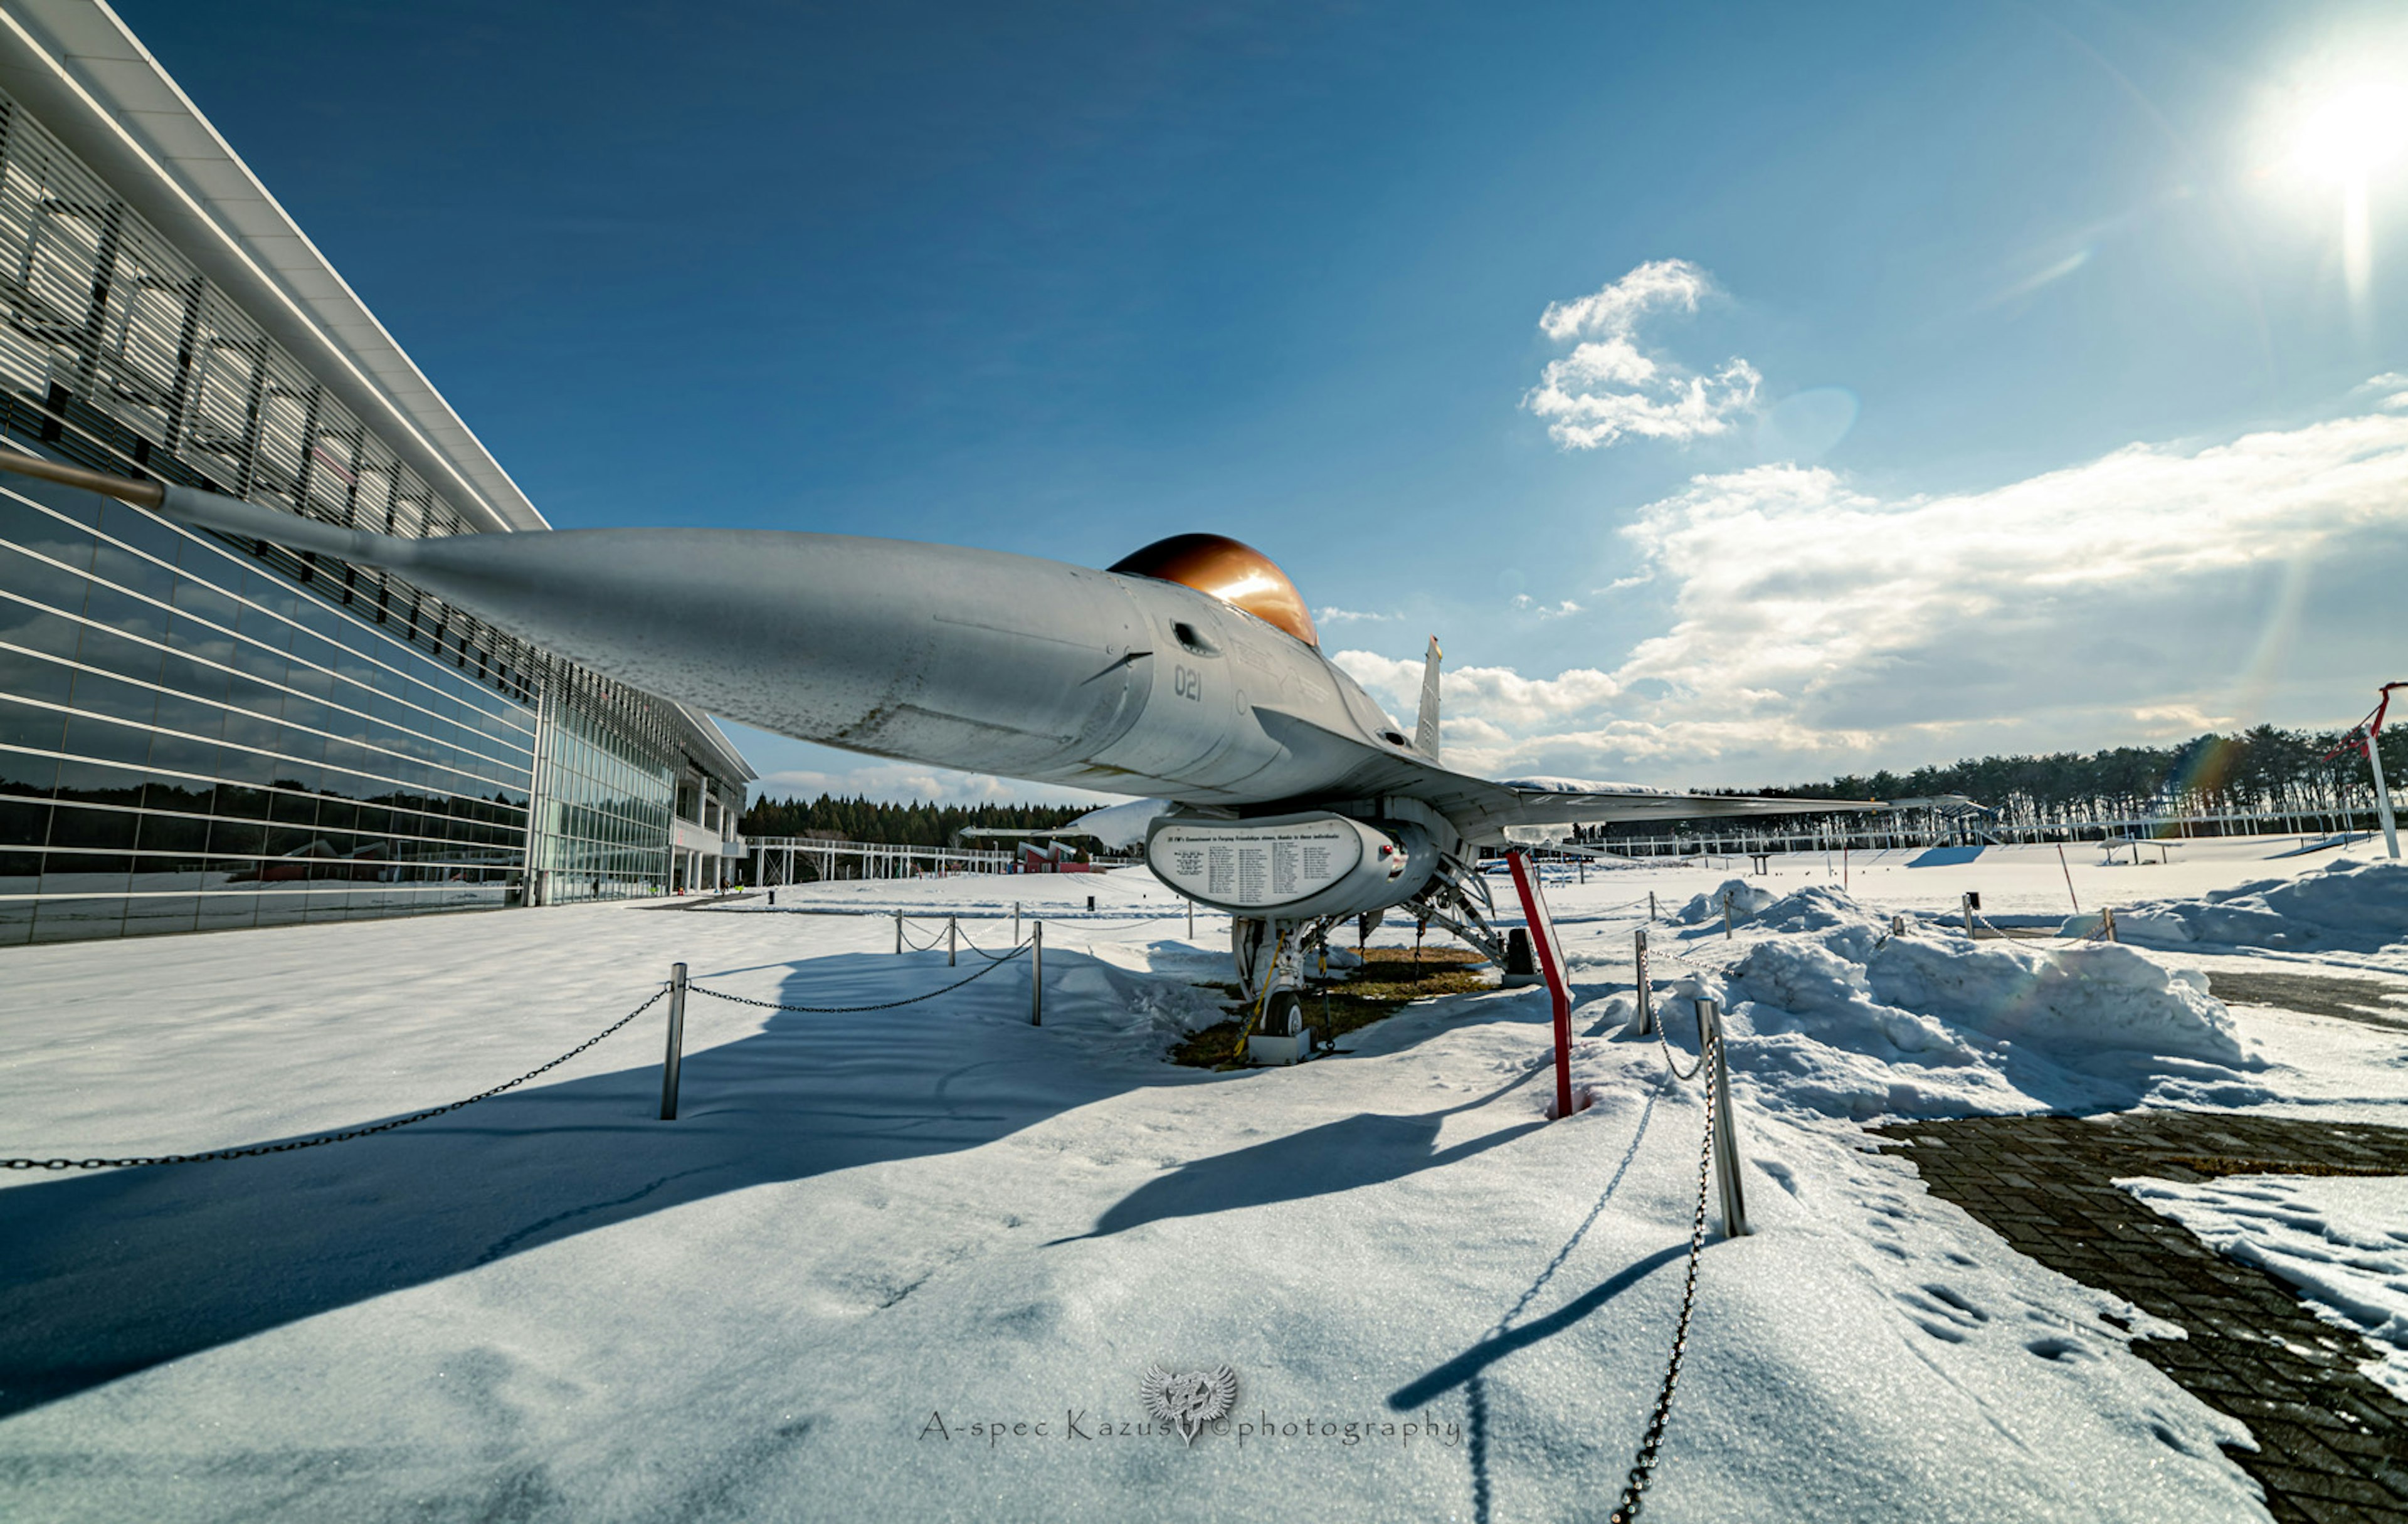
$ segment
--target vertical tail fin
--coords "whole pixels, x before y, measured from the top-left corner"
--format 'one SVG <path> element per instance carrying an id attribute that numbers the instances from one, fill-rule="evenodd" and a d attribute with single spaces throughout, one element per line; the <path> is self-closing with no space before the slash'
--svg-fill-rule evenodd
<path id="1" fill-rule="evenodd" d="M 1440 758 L 1440 672 L 1442 654 L 1437 638 L 1432 635 L 1427 648 L 1414 745 L 1414 749 L 1435 762 Z"/>

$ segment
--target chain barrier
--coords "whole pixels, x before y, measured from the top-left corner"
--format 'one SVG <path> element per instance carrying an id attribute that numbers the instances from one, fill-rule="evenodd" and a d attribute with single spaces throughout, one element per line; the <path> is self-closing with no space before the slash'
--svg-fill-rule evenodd
<path id="1" fill-rule="evenodd" d="M 1025 942 L 1009 953 L 992 959 L 987 964 L 962 979 L 935 990 L 903 999 L 870 1004 L 833 1007 L 796 1004 L 729 994 L 690 981 L 687 986 L 689 992 L 710 996 L 724 1002 L 766 1009 L 810 1014 L 858 1014 L 896 1008 L 924 1002 L 952 991 L 986 976 L 1028 949 L 1030 944 Z"/>
<path id="2" fill-rule="evenodd" d="M 2109 924 L 2102 916 L 2100 925 L 2077 938 L 2067 939 L 2059 935 L 2042 937 L 2018 936 L 1994 923 L 1983 913 L 1976 911 L 1972 917 L 1980 926 L 1988 930 L 1996 939 L 2017 942 L 2052 943 L 2063 940 L 2071 940 L 2076 943 L 2108 940 Z"/>
<path id="3" fill-rule="evenodd" d="M 959 935 L 960 945 L 963 948 L 993 962 L 1004 961 L 1018 956 L 1028 945 L 1025 942 L 1011 950 L 996 954 L 979 947 L 971 940 L 967 932 L 962 932 Z"/>
<path id="4" fill-rule="evenodd" d="M 1682 1303 L 1666 1374 L 1619 1503 L 1609 1516 L 1610 1524 L 1629 1524 L 1639 1517 L 1666 1431 L 1691 1322 L 1698 1267 L 1704 1240 L 1716 1117 L 1714 1086 L 1705 1086 L 1705 1126 L 1700 1154 L 1700 1174 Z M 1721 1042 L 1719 1037 L 1701 1049 L 1698 1066 L 1701 1068 Z"/>
<path id="5" fill-rule="evenodd" d="M 1665 1023 L 1659 1010 L 1654 1027 L 1669 1068 L 1677 1080 L 1684 1083 L 1696 1078 L 1701 1073 L 1708 1054 L 1702 1048 L 1698 1059 L 1685 1074 L 1682 1071 L 1665 1034 Z"/>
<path id="6" fill-rule="evenodd" d="M 112 1169 L 218 1161 L 286 1152 L 364 1137 L 392 1131 L 451 1113 L 514 1089 L 579 1056 L 620 1030 L 662 1000 L 669 991 L 666 984 L 634 1010 L 566 1053 L 522 1075 L 461 1101 L 370 1126 L 307 1138 L 248 1147 L 195 1153 L 108 1159 L 0 1159 L 0 1168 L 22 1170 Z"/>
<path id="7" fill-rule="evenodd" d="M 902 928 L 902 938 L 907 947 L 912 951 L 933 951 L 940 945 L 941 939 L 937 937 L 932 933 L 930 941 L 925 944 L 921 944 L 911 939 L 908 930 L 909 922 L 898 917 L 898 926 Z"/>

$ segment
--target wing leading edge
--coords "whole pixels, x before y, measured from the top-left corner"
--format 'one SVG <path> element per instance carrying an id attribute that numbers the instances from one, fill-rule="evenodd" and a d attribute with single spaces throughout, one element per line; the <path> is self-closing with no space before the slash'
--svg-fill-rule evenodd
<path id="1" fill-rule="evenodd" d="M 1282 712 L 1258 707 L 1254 716 L 1273 738 L 1296 753 L 1317 753 L 1353 763 L 1331 797 L 1402 797 L 1419 800 L 1449 819 L 1471 845 L 1495 845 L 1506 841 L 1508 829 L 1726 817 L 1762 817 L 1877 810 L 1885 807 L 1878 802 L 1776 799 L 1758 796 L 1684 793 L 1634 785 L 1570 783 L 1560 780 L 1489 780 L 1456 772 L 1412 754 L 1378 748 Z"/>

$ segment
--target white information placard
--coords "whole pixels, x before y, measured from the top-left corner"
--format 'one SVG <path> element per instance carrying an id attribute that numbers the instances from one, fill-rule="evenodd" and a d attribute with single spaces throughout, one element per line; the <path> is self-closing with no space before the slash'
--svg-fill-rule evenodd
<path id="1" fill-rule="evenodd" d="M 1335 885 L 1363 863 L 1367 833 L 1351 820 L 1333 818 L 1277 825 L 1170 825 L 1156 831 L 1148 845 L 1148 860 L 1155 874 L 1175 889 L 1197 898 L 1243 909 L 1268 909 L 1305 900 Z"/>

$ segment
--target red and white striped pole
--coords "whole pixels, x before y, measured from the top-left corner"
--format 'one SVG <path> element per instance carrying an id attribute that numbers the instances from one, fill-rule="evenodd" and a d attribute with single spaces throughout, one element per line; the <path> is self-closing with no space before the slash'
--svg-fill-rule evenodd
<path id="1" fill-rule="evenodd" d="M 2380 757 L 2380 733 L 2391 693 L 2395 689 L 2408 687 L 2408 682 L 2394 682 L 2383 686 L 2379 705 L 2369 721 L 2366 748 L 2373 776 L 2379 818 L 2385 834 L 2387 855 L 2396 861 L 2401 856 L 2394 814 Z"/>
<path id="2" fill-rule="evenodd" d="M 1570 994 L 1554 929 L 1530 866 L 1527 848 L 1510 849 L 1507 860 L 1523 906 L 1534 951 L 1550 991 L 1552 1001 L 1556 1098 L 1555 1115 L 1557 1119 L 1570 1116 L 1573 1106 L 1570 1072 Z"/>
<path id="3" fill-rule="evenodd" d="M 2383 684 L 2375 710 L 2345 737 L 2342 745 L 2323 759 L 2329 762 L 2353 749 L 2361 750 L 2369 760 L 2374 784 L 2378 819 L 2384 832 L 2387 855 L 2395 861 L 2401 857 L 2395 819 L 2380 756 L 2380 734 L 2392 691 L 2408 686 L 2408 681 Z"/>

